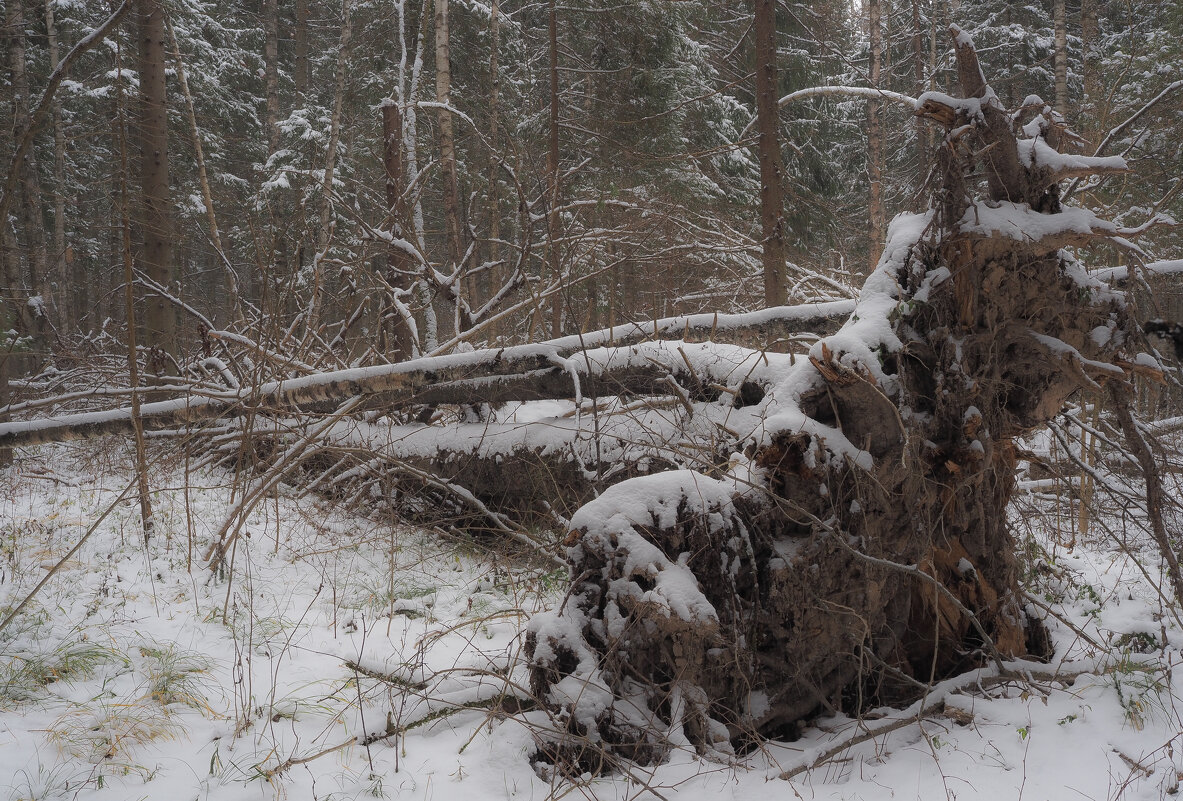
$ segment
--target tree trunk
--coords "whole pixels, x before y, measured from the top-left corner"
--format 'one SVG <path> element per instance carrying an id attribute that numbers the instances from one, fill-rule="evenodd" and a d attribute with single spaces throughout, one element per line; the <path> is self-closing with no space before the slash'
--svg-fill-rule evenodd
<path id="1" fill-rule="evenodd" d="M 488 168 L 488 201 L 489 227 L 488 260 L 491 266 L 483 278 L 480 297 L 489 297 L 499 289 L 505 271 L 496 265 L 501 255 L 500 239 L 501 233 L 499 178 L 500 73 L 499 64 L 500 30 L 500 13 L 498 0 L 491 0 L 490 11 L 490 50 L 489 69 L 490 81 L 489 110 L 489 130 L 488 134 L 490 158 Z"/>
<path id="2" fill-rule="evenodd" d="M 28 288 L 26 303 L 29 326 L 25 331 L 33 336 L 33 350 L 44 356 L 51 327 L 50 316 L 53 300 L 48 284 L 48 255 L 45 237 L 39 171 L 33 147 L 29 147 L 16 167 L 19 178 L 18 218 L 26 260 L 26 279 L 13 285 L 13 289 L 22 284 Z M 6 23 L 13 103 L 13 141 L 19 142 L 32 126 L 30 87 L 26 66 L 24 0 L 9 0 Z"/>
<path id="3" fill-rule="evenodd" d="M 169 179 L 168 133 L 164 12 L 159 0 L 136 0 L 135 12 L 138 25 L 139 49 L 138 69 L 140 84 L 139 113 L 136 127 L 139 155 L 140 199 L 136 221 L 142 246 L 138 255 L 138 268 L 162 287 L 170 287 L 173 280 L 173 235 Z M 145 298 L 145 312 L 143 316 L 144 345 L 175 356 L 178 352 L 176 311 L 172 303 L 152 294 Z"/>
<path id="4" fill-rule="evenodd" d="M 222 246 L 212 194 L 204 157 L 204 152 L 197 120 L 195 103 L 189 88 L 181 52 L 171 24 L 166 18 L 165 25 L 172 48 L 177 77 L 185 102 L 190 134 L 193 145 L 199 184 L 211 241 L 227 295 L 225 302 L 236 322 L 241 323 L 246 319 L 243 313 L 237 275 Z"/>
<path id="5" fill-rule="evenodd" d="M 67 247 L 65 227 L 66 173 L 66 144 L 65 131 L 60 102 L 55 97 L 52 102 L 51 113 L 54 141 L 54 210 L 53 251 L 54 267 L 52 281 L 57 286 L 56 299 L 59 327 L 64 330 L 71 330 L 75 321 L 71 312 L 75 308 L 71 296 L 71 287 L 81 282 L 79 277 L 71 275 L 72 256 Z M 58 37 L 54 11 L 55 0 L 45 0 L 45 13 L 49 58 L 50 63 L 56 65 L 59 61 Z"/>
<path id="6" fill-rule="evenodd" d="M 310 82 L 310 65 L 308 56 L 309 46 L 309 13 L 308 0 L 295 0 L 294 7 L 293 52 L 293 79 L 295 92 L 299 102 L 303 104 L 306 98 Z"/>
<path id="7" fill-rule="evenodd" d="M 703 314 L 633 323 L 514 348 L 497 348 L 368 368 L 364 377 L 351 370 L 321 373 L 251 386 L 219 396 L 200 398 L 185 396 L 144 406 L 140 415 L 147 429 L 161 430 L 244 411 L 252 415 L 262 408 L 289 414 L 294 408 L 327 403 L 334 409 L 350 397 L 365 396 L 379 405 L 490 403 L 547 399 L 640 394 L 670 394 L 667 377 L 673 375 L 693 396 L 716 397 L 720 385 L 748 381 L 728 360 L 718 360 L 719 375 L 695 373 L 678 352 L 639 344 L 654 339 L 735 343 L 759 353 L 772 341 L 782 341 L 802 333 L 831 333 L 853 306 L 846 301 L 764 310 L 748 315 Z M 10 426 L 0 425 L 0 447 L 95 437 L 132 431 L 130 408 L 95 414 L 69 415 Z M 639 365 L 626 358 L 629 348 L 649 347 L 649 358 Z M 611 346 L 619 348 L 615 363 L 603 351 L 585 359 L 584 350 Z M 212 336 L 233 342 L 224 332 L 213 332 Z M 570 371 L 583 375 L 577 387 Z"/>
<path id="8" fill-rule="evenodd" d="M 782 305 L 786 298 L 786 240 L 783 192 L 784 168 L 780 149 L 776 57 L 776 6 L 774 0 L 755 0 L 755 67 L 758 143 L 757 147 L 760 169 L 761 191 L 760 195 L 761 211 L 762 257 L 765 305 L 769 307 Z"/>
<path id="9" fill-rule="evenodd" d="M 9 366 L 11 355 L 11 345 L 5 336 L 4 340 L 0 340 L 0 409 L 7 407 L 10 402 L 9 379 Z M 12 464 L 12 449 L 7 447 L 0 447 L 0 468 L 6 467 Z M 0 424 L 7 422 L 9 418 L 8 412 L 0 412 Z"/>
<path id="10" fill-rule="evenodd" d="M 1067 61 L 1067 38 L 1065 0 L 1053 0 L 1054 38 L 1054 63 L 1055 97 L 1054 108 L 1062 117 L 1066 117 L 1068 104 Z"/>
<path id="11" fill-rule="evenodd" d="M 926 74 L 927 50 L 926 46 L 927 30 L 921 11 L 921 0 L 911 0 L 912 28 L 911 40 L 913 65 L 913 95 L 918 97 L 929 89 Z M 918 193 L 922 190 L 928 169 L 928 155 L 932 148 L 931 129 L 917 116 L 916 123 L 916 138 L 919 161 L 917 172 L 916 187 Z"/>
<path id="12" fill-rule="evenodd" d="M 327 247 L 331 234 L 331 221 L 333 186 L 338 146 L 340 141 L 341 118 L 346 84 L 346 77 L 352 34 L 351 0 L 342 0 L 342 18 L 336 63 L 333 103 L 328 144 L 326 149 L 325 164 L 322 175 L 322 202 L 317 237 L 317 248 L 322 251 Z"/>
<path id="13" fill-rule="evenodd" d="M 767 399 L 762 425 L 721 478 L 679 471 L 631 480 L 608 490 L 572 517 L 568 556 L 574 583 L 561 610 L 535 617 L 528 638 L 533 690 L 574 738 L 556 737 L 537 759 L 574 761 L 585 771 L 599 758 L 587 738 L 628 759 L 661 759 L 681 732 L 702 751 L 728 750 L 730 741 L 757 733 L 779 735 L 819 711 L 855 713 L 869 705 L 911 699 L 916 687 L 990 661 L 1001 671 L 1003 658 L 1047 655 L 1046 633 L 1024 614 L 1017 579 L 1015 544 L 1006 524 L 1017 456 L 1015 439 L 1046 423 L 1074 390 L 1102 381 L 1124 384 L 1136 336 L 1123 299 L 1083 281 L 1060 247 L 1119 234 L 1103 224 L 1083 230 L 1079 210 L 1061 210 L 1054 175 L 1046 166 L 1027 167 L 1019 155 L 1017 125 L 995 99 L 982 101 L 980 115 L 933 98 L 919 112 L 941 123 L 947 135 L 936 156 L 940 180 L 931 211 L 894 220 L 880 265 L 867 280 L 853 316 L 838 336 L 822 340 Z M 963 97 L 990 97 L 969 36 L 953 27 Z M 1041 136 L 1049 148 L 1059 132 L 1045 120 Z"/>
<path id="14" fill-rule="evenodd" d="M 547 257 L 552 279 L 558 281 L 561 277 L 561 256 L 558 240 L 560 233 L 560 219 L 558 207 L 561 195 L 561 171 L 559 141 L 559 84 L 557 18 L 556 0 L 549 0 L 548 15 L 549 69 L 549 115 L 547 169 L 548 184 L 547 201 Z M 551 336 L 560 336 L 562 332 L 563 306 L 566 292 L 559 292 L 554 295 L 552 306 Z"/>
<path id="15" fill-rule="evenodd" d="M 134 274 L 129 193 L 127 184 L 129 171 L 124 94 L 120 82 L 117 96 L 116 139 L 118 143 L 120 164 L 118 183 L 124 306 L 126 321 L 126 340 L 129 387 L 132 391 L 130 411 L 130 419 L 133 431 L 136 462 L 138 495 L 140 504 L 141 520 L 145 544 L 149 541 L 154 525 L 147 475 L 146 451 L 138 390 L 140 385 L 139 374 L 135 305 Z M 117 59 L 117 66 L 121 68 L 121 62 Z"/>
<path id="16" fill-rule="evenodd" d="M 395 101 L 385 101 L 382 106 L 383 156 L 387 210 L 396 236 L 404 237 L 406 211 L 403 197 L 405 172 L 402 155 L 403 125 L 401 109 Z M 391 297 L 391 308 L 383 311 L 382 331 L 388 333 L 389 341 L 385 349 L 387 356 L 393 361 L 401 361 L 415 355 L 415 337 L 406 317 L 400 312 L 398 304 L 405 304 L 402 297 Z M 389 268 L 387 280 L 397 293 L 408 288 L 412 265 L 406 254 L 401 248 L 391 247 L 388 251 Z"/>
<path id="17" fill-rule="evenodd" d="M 885 230 L 885 212 L 883 196 L 883 159 L 882 136 L 880 121 L 881 103 L 874 99 L 867 102 L 867 127 L 868 149 L 867 158 L 870 196 L 869 209 L 871 228 L 871 245 L 868 262 L 868 272 L 874 269 L 878 261 L 880 252 L 878 243 L 882 242 Z M 869 81 L 871 88 L 880 88 L 883 54 L 882 0 L 866 0 L 868 15 L 870 58 Z"/>
<path id="18" fill-rule="evenodd" d="M 268 156 L 273 155 L 279 148 L 279 139 L 278 118 L 280 114 L 278 80 L 278 44 L 279 36 L 278 13 L 278 0 L 264 0 L 264 59 L 266 96 L 265 129 L 268 145 Z"/>
<path id="19" fill-rule="evenodd" d="M 1081 27 L 1083 87 L 1082 106 L 1085 112 L 1082 128 L 1087 138 L 1088 132 L 1097 130 L 1103 126 L 1098 114 L 1101 100 L 1101 90 L 1096 53 L 1098 42 L 1097 0 L 1081 0 Z"/>
<path id="20" fill-rule="evenodd" d="M 418 95 L 424 60 L 428 27 L 426 23 L 431 6 L 431 0 L 422 0 L 409 80 L 402 95 L 404 106 L 404 144 L 408 184 L 415 185 L 419 180 L 417 109 L 415 99 Z M 424 320 L 423 345 L 429 351 L 437 347 L 440 333 L 429 276 L 430 265 L 424 265 L 424 274 L 416 284 Z M 412 201 L 411 218 L 415 238 L 414 243 L 422 254 L 427 255 L 426 230 L 421 193 L 416 192 Z M 406 52 L 404 48 L 401 63 L 405 71 Z M 401 15 L 405 5 L 400 4 L 400 19 L 405 19 Z"/>
<path id="21" fill-rule="evenodd" d="M 318 330 L 325 291 L 325 273 L 322 262 L 332 239 L 333 229 L 333 186 L 338 146 L 340 141 L 341 118 L 346 84 L 346 74 L 352 36 L 351 0 L 342 0 L 342 18 L 336 62 L 334 92 L 329 135 L 321 181 L 321 204 L 316 239 L 316 252 L 314 259 L 311 296 L 307 304 L 305 323 L 306 337 L 314 334 Z"/>
<path id="22" fill-rule="evenodd" d="M 448 0 L 435 0 L 435 54 L 436 76 L 436 102 L 442 105 L 437 114 L 440 161 L 444 179 L 444 204 L 448 259 L 453 269 L 461 269 L 464 256 L 461 216 L 461 206 L 453 118 L 450 110 L 451 74 Z"/>

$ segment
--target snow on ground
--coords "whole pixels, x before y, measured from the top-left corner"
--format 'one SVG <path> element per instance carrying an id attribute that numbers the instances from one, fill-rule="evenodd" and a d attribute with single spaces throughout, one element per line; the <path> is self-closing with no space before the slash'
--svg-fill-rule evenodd
<path id="1" fill-rule="evenodd" d="M 795 742 L 771 743 L 726 765 L 677 751 L 667 764 L 573 781 L 544 781 L 531 769 L 532 729 L 547 725 L 540 711 L 509 717 L 487 709 L 503 694 L 525 693 L 521 634 L 531 613 L 561 602 L 564 576 L 512 563 L 505 556 L 388 521 L 364 518 L 314 499 L 282 492 L 254 512 L 226 570 L 212 574 L 200 559 L 233 501 L 234 475 L 219 469 L 191 469 L 161 450 L 150 476 L 158 528 L 145 546 L 134 499 L 123 500 L 0 636 L 0 799 L 334 799 L 378 797 L 459 801 L 572 797 L 615 799 L 1159 799 L 1177 791 L 1183 763 L 1183 634 L 1161 611 L 1154 588 L 1121 550 L 1103 542 L 1068 554 L 1036 530 L 1034 545 L 1045 549 L 1034 592 L 1065 621 L 1052 621 L 1063 671 L 1085 671 L 1071 684 L 1044 680 L 998 684 L 989 673 L 947 681 L 920 704 L 945 699 L 946 712 L 907 724 L 908 710 L 884 710 L 863 720 L 822 718 Z M 0 473 L 0 615 L 7 616 L 131 481 L 126 452 L 107 445 L 45 447 Z M 892 729 L 844 750 L 839 746 L 871 729 Z M 777 776 L 819 762 L 786 782 Z M 366 676 L 396 676 L 400 685 Z"/>

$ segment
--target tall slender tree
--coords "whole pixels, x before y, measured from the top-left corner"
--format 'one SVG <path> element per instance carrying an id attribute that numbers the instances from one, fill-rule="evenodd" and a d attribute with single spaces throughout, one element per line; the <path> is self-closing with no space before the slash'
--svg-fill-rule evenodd
<path id="1" fill-rule="evenodd" d="M 138 43 L 139 111 L 135 127 L 139 156 L 140 194 L 137 219 L 141 247 L 138 256 L 138 268 L 156 283 L 168 288 L 173 280 L 173 253 L 174 235 L 171 205 L 169 161 L 164 10 L 160 0 L 136 0 L 134 10 L 136 18 Z M 144 345 L 172 355 L 178 352 L 176 309 L 169 300 L 151 293 L 145 300 L 145 312 L 143 316 Z"/>
<path id="2" fill-rule="evenodd" d="M 886 226 L 886 214 L 883 187 L 883 148 L 881 122 L 881 101 L 873 98 L 867 102 L 867 141 L 868 147 L 867 160 L 870 194 L 869 210 L 872 246 L 869 255 L 868 271 L 873 269 L 878 260 L 879 250 L 876 244 L 882 242 Z M 869 81 L 872 88 L 881 88 L 881 82 L 884 54 L 882 0 L 866 0 L 870 57 Z"/>
<path id="3" fill-rule="evenodd" d="M 51 327 L 49 317 L 52 300 L 47 282 L 48 274 L 48 256 L 42 207 L 42 196 L 36 150 L 30 146 L 15 166 L 19 181 L 17 212 L 20 226 L 22 249 L 26 257 L 25 279 L 11 286 L 27 287 L 28 333 L 34 337 L 34 347 L 45 348 Z M 25 0 L 11 0 L 7 5 L 6 24 L 13 111 L 13 140 L 19 142 L 33 126 L 31 110 L 31 92 L 27 66 Z"/>
<path id="4" fill-rule="evenodd" d="M 763 279 L 765 304 L 769 307 L 784 304 L 786 297 L 786 256 L 783 187 L 784 169 L 780 147 L 777 87 L 776 24 L 776 0 L 754 0 L 757 126 L 761 190 L 760 195 Z"/>

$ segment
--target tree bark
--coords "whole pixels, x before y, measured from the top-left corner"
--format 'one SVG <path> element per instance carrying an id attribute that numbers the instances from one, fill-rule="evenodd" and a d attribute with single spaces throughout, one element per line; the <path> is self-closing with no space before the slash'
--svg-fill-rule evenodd
<path id="1" fill-rule="evenodd" d="M 265 129 L 268 145 L 268 156 L 273 155 L 279 148 L 279 136 L 278 119 L 280 113 L 278 79 L 279 64 L 278 53 L 279 28 L 278 19 L 278 0 L 264 0 L 264 61 L 266 96 Z"/>
<path id="2" fill-rule="evenodd" d="M 497 291 L 501 284 L 501 278 L 505 271 L 495 265 L 500 260 L 501 250 L 500 244 L 501 232 L 499 178 L 500 73 L 499 64 L 500 30 L 500 13 L 498 0 L 491 0 L 490 11 L 490 47 L 489 70 L 490 81 L 489 110 L 489 130 L 488 134 L 490 158 L 488 168 L 488 201 L 489 227 L 488 260 L 491 266 L 482 282 L 481 297 L 486 297 Z"/>
<path id="3" fill-rule="evenodd" d="M 403 125 L 401 109 L 395 101 L 387 100 L 382 104 L 383 156 L 387 210 L 396 236 L 403 237 L 405 232 L 406 205 L 403 200 L 405 171 L 402 157 Z M 401 361 L 414 355 L 415 349 L 414 335 L 407 320 L 393 307 L 384 311 L 383 331 L 388 333 L 389 341 L 385 350 L 388 356 L 394 361 Z M 387 281 L 397 293 L 409 288 L 412 265 L 402 248 L 390 247 L 387 255 L 389 266 Z M 403 298 L 391 297 L 391 304 L 403 304 Z"/>
<path id="4" fill-rule="evenodd" d="M 138 70 L 140 83 L 139 112 L 135 129 L 139 154 L 140 196 L 136 218 L 141 244 L 136 266 L 159 285 L 170 288 L 174 275 L 173 252 L 173 232 L 169 178 L 168 132 L 164 11 L 159 0 L 136 0 L 135 7 L 139 43 Z M 146 298 L 143 319 L 144 345 L 175 356 L 178 352 L 176 310 L 167 299 L 153 295 Z"/>
<path id="5" fill-rule="evenodd" d="M 548 179 L 547 216 L 547 258 L 552 278 L 558 281 L 561 277 L 561 255 L 558 243 L 560 228 L 559 204 L 561 193 L 561 172 L 559 142 L 559 105 L 558 28 L 556 0 L 549 0 L 548 13 L 549 71 L 549 112 L 547 174 Z M 564 292 L 555 293 L 552 304 L 551 336 L 561 336 L 562 330 Z"/>
<path id="6" fill-rule="evenodd" d="M 316 238 L 316 253 L 313 260 L 311 295 L 307 302 L 304 323 L 306 339 L 316 333 L 319 327 L 326 288 L 325 273 L 322 262 L 332 239 L 333 229 L 333 187 L 338 147 L 340 142 L 341 119 L 346 85 L 346 75 L 352 37 L 351 0 L 342 0 L 342 17 L 336 62 L 333 104 L 330 122 L 330 129 L 321 181 L 321 203 Z"/>
<path id="7" fill-rule="evenodd" d="M 1054 108 L 1062 117 L 1066 117 L 1068 105 L 1067 60 L 1067 40 L 1065 0 L 1053 0 L 1054 44 L 1054 63 L 1055 99 Z"/>
<path id="8" fill-rule="evenodd" d="M 309 48 L 309 13 L 308 0 L 295 0 L 294 7 L 293 52 L 293 79 L 295 92 L 300 104 L 305 102 L 310 82 L 310 65 L 308 56 Z"/>
<path id="9" fill-rule="evenodd" d="M 929 89 L 926 75 L 926 63 L 927 59 L 926 46 L 927 31 L 921 11 L 921 0 L 911 0 L 912 28 L 911 40 L 913 65 L 913 95 L 918 97 Z M 919 164 L 917 171 L 916 188 L 918 193 L 922 190 L 928 170 L 928 156 L 932 148 L 932 139 L 930 130 L 918 116 L 916 122 L 916 136 Z"/>
<path id="10" fill-rule="evenodd" d="M 453 116 L 450 110 L 451 77 L 450 38 L 448 11 L 448 0 L 435 0 L 435 38 L 436 102 L 442 105 L 437 115 L 440 161 L 444 179 L 444 201 L 448 259 L 454 269 L 461 269 L 464 256 L 459 185 Z"/>
<path id="11" fill-rule="evenodd" d="M 1098 115 L 1101 98 L 1101 92 L 1096 53 L 1098 38 L 1097 0 L 1081 0 L 1081 25 L 1083 88 L 1082 106 L 1085 111 L 1083 126 L 1087 139 L 1087 133 L 1104 127 Z"/>
<path id="12" fill-rule="evenodd" d="M 149 541 L 154 524 L 147 474 L 147 465 L 143 426 L 140 413 L 139 372 L 135 306 L 134 261 L 132 245 L 129 191 L 127 186 L 129 169 L 128 154 L 122 84 L 120 82 L 117 97 L 116 139 L 118 143 L 120 164 L 119 177 L 119 205 L 123 283 L 124 308 L 126 319 L 126 336 L 128 377 L 131 394 L 130 416 L 135 448 L 138 496 L 140 505 L 142 529 L 145 543 Z M 117 68 L 122 66 L 117 58 Z"/>
<path id="13" fill-rule="evenodd" d="M 432 0 L 421 0 L 418 30 L 416 34 L 410 76 L 403 89 L 400 73 L 400 89 L 404 112 L 404 144 L 408 184 L 413 185 L 419 181 L 420 176 L 418 152 L 418 114 L 415 101 L 418 95 L 427 40 L 428 27 L 426 23 L 432 6 Z M 423 345 L 428 350 L 432 350 L 438 346 L 440 336 L 438 319 L 434 306 L 434 299 L 429 275 L 430 265 L 424 265 L 424 273 L 416 284 L 424 320 Z M 415 243 L 421 254 L 427 254 L 426 229 L 421 193 L 416 192 L 412 201 L 411 216 Z M 405 70 L 407 52 L 404 39 L 401 68 Z M 400 5 L 400 19 L 404 20 L 405 0 Z"/>
<path id="14" fill-rule="evenodd" d="M 33 147 L 29 147 L 15 166 L 19 177 L 18 219 L 26 260 L 25 279 L 19 283 L 29 288 L 25 304 L 28 309 L 27 319 L 30 326 L 26 331 L 33 336 L 33 349 L 44 354 L 51 328 L 50 313 L 54 301 L 48 285 L 48 256 L 45 236 L 39 170 Z M 13 140 L 19 143 L 33 128 L 30 100 L 30 86 L 26 66 L 25 31 L 26 24 L 24 0 L 11 0 L 7 6 L 6 25 L 13 103 Z"/>
<path id="15" fill-rule="evenodd" d="M 72 301 L 71 288 L 80 282 L 80 277 L 71 275 L 71 253 L 67 246 L 65 227 L 66 173 L 66 137 L 60 102 L 55 97 L 52 102 L 51 113 L 54 142 L 54 207 L 53 252 L 54 267 L 52 281 L 57 287 L 56 297 L 59 325 L 63 330 L 71 330 L 75 321 L 72 313 L 75 306 Z M 58 37 L 54 11 L 55 0 L 45 0 L 45 14 L 49 59 L 50 63 L 56 65 L 59 60 Z"/>
<path id="16" fill-rule="evenodd" d="M 883 241 L 886 225 L 883 191 L 883 159 L 882 136 L 880 121 L 881 103 L 873 98 L 867 104 L 867 130 L 868 152 L 867 157 L 870 195 L 869 210 L 871 229 L 871 245 L 868 262 L 868 272 L 874 269 L 879 259 L 879 243 Z M 880 88 L 883 54 L 882 0 L 865 0 L 868 16 L 869 44 L 870 50 L 869 83 L 872 88 Z"/>
<path id="17" fill-rule="evenodd" d="M 776 5 L 774 0 L 755 0 L 755 65 L 758 142 L 757 148 L 760 167 L 762 259 L 765 305 L 769 307 L 784 304 L 786 296 L 786 240 L 783 192 L 784 168 L 780 149 L 776 57 Z"/>
<path id="18" fill-rule="evenodd" d="M 345 91 L 346 77 L 352 34 L 351 0 L 342 0 L 342 18 L 336 63 L 333 103 L 328 144 L 326 149 L 325 164 L 322 175 L 322 203 L 317 238 L 318 251 L 327 247 L 331 233 L 331 221 L 333 186 L 338 146 L 340 141 L 341 118 Z"/>
<path id="19" fill-rule="evenodd" d="M 10 401 L 9 380 L 9 365 L 11 353 L 11 348 L 7 341 L 0 341 L 0 409 L 8 406 Z M 0 447 L 0 468 L 7 467 L 13 463 L 12 449 L 8 447 Z M 0 412 L 0 426 L 8 421 L 9 417 L 8 412 Z"/>

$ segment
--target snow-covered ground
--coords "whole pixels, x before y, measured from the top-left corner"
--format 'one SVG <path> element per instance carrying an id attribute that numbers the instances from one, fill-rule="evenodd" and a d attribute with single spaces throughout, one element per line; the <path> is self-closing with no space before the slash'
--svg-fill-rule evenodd
<path id="1" fill-rule="evenodd" d="M 496 701 L 528 691 L 521 656 L 524 623 L 532 613 L 562 601 L 564 574 L 514 563 L 494 552 L 392 522 L 361 517 L 313 498 L 280 493 L 254 509 L 224 571 L 208 571 L 202 558 L 234 502 L 234 475 L 219 469 L 190 469 L 161 445 L 150 478 L 158 527 L 145 546 L 134 493 L 128 495 L 0 635 L 0 799 L 259 799 L 400 798 L 457 801 L 558 798 L 663 799 L 1161 799 L 1178 791 L 1183 760 L 1183 632 L 1163 610 L 1154 587 L 1126 553 L 1101 541 L 1068 553 L 1034 529 L 1034 544 L 1046 549 L 1033 592 L 1063 620 L 1051 619 L 1058 657 L 1029 682 L 998 682 L 990 671 L 945 682 L 910 710 L 882 710 L 861 720 L 821 718 L 794 743 L 770 743 L 725 765 L 678 751 L 666 764 L 580 780 L 543 780 L 532 770 L 533 730 L 547 726 L 542 711 L 504 715 Z M 132 481 L 126 452 L 109 445 L 50 446 L 0 472 L 0 620 L 9 614 Z M 1045 677 L 1057 671 L 1073 682 Z"/>

